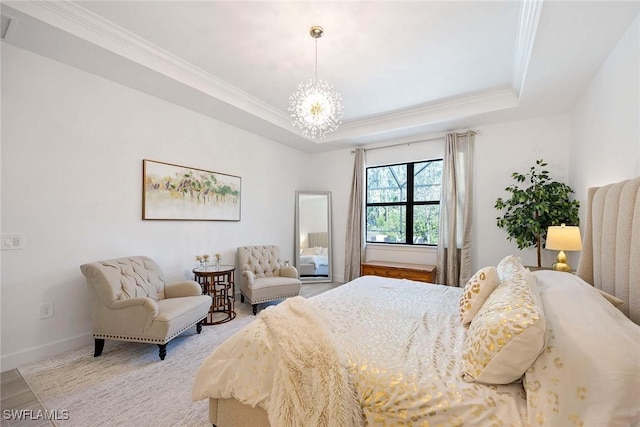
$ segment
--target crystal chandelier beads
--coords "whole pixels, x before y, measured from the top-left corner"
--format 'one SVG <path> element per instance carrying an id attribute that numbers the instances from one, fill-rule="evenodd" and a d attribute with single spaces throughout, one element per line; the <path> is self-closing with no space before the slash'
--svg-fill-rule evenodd
<path id="1" fill-rule="evenodd" d="M 334 90 L 326 81 L 310 79 L 308 82 L 299 84 L 295 93 L 290 96 L 289 103 L 289 110 L 293 125 L 301 130 L 304 136 L 312 138 L 324 138 L 327 133 L 336 130 L 341 123 L 342 114 L 341 95 Z"/>
<path id="2" fill-rule="evenodd" d="M 310 28 L 310 34 L 315 40 L 315 79 L 299 84 L 295 93 L 290 96 L 288 109 L 293 125 L 301 130 L 304 136 L 314 139 L 319 138 L 324 138 L 327 133 L 335 130 L 339 127 L 343 113 L 340 94 L 333 90 L 333 87 L 326 82 L 317 78 L 317 39 L 323 35 L 323 27 L 315 26 Z"/>

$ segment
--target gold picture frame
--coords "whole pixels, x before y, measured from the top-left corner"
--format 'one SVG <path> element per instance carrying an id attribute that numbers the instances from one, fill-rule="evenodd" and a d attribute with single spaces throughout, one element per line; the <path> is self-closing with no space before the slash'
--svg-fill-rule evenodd
<path id="1" fill-rule="evenodd" d="M 241 178 L 237 176 L 145 159 L 143 159 L 142 220 L 184 220 L 207 221 L 240 221 L 241 207 Z"/>

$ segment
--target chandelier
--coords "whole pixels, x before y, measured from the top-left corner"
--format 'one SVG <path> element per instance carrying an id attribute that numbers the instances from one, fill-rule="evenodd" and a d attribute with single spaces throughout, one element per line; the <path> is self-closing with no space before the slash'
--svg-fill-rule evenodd
<path id="1" fill-rule="evenodd" d="M 315 40 L 315 78 L 299 84 L 295 93 L 289 97 L 289 109 L 292 125 L 300 129 L 305 137 L 322 139 L 329 132 L 336 130 L 341 123 L 342 113 L 341 96 L 328 83 L 317 78 L 317 39 L 323 35 L 323 28 L 319 26 L 312 26 L 309 33 Z"/>

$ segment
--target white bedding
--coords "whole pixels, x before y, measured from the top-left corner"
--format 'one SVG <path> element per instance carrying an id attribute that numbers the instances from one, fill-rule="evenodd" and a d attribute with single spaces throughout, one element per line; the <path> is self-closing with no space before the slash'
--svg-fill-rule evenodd
<path id="1" fill-rule="evenodd" d="M 461 289 L 403 280 L 366 276 L 306 301 L 325 322 L 336 343 L 336 350 L 347 362 L 367 425 L 394 425 L 408 421 L 417 426 L 427 421 L 430 425 L 466 423 L 472 425 L 487 425 L 494 420 L 500 420 L 506 425 L 518 426 L 526 424 L 526 402 L 522 385 L 518 383 L 501 386 L 489 386 L 465 382 L 461 379 L 459 361 L 466 330 L 460 323 L 458 307 Z M 234 398 L 247 405 L 270 408 L 270 394 L 279 364 L 276 347 L 262 320 L 258 319 L 224 343 L 204 361 L 196 376 L 192 396 L 194 400 L 209 398 Z"/>
<path id="2" fill-rule="evenodd" d="M 593 287 L 575 275 L 554 271 L 536 271 L 535 275 L 544 301 L 550 336 L 546 348 L 525 374 L 528 403 L 529 421 L 531 425 L 558 426 L 595 426 L 602 427 L 627 426 L 640 427 L 640 326 L 635 324 Z"/>
<path id="3" fill-rule="evenodd" d="M 543 352 L 524 375 L 527 394 L 520 382 L 504 385 L 484 385 L 461 380 L 461 352 L 467 331 L 461 324 L 458 307 L 462 289 L 396 279 L 366 276 L 307 300 L 302 306 L 324 325 L 306 336 L 327 336 L 334 344 L 333 352 L 325 346 L 322 352 L 335 360 L 343 360 L 350 377 L 366 425 L 440 425 L 563 426 L 576 425 L 605 427 L 616 426 L 640 427 L 640 357 L 640 329 L 589 285 L 573 274 L 546 271 L 535 273 L 546 317 L 549 339 Z M 281 346 L 260 317 L 213 352 L 202 364 L 196 375 L 192 396 L 194 400 L 210 398 L 234 398 L 242 403 L 273 411 L 274 379 L 282 374 L 283 358 L 278 357 Z M 304 364 L 313 364 L 318 355 L 302 351 L 295 356 Z M 295 329 L 301 328 L 303 319 L 291 319 L 286 323 Z M 286 304 L 265 309 L 263 313 L 286 306 Z"/>
<path id="4" fill-rule="evenodd" d="M 320 266 L 328 266 L 328 255 L 300 255 L 300 264 L 313 264 L 316 270 L 320 268 Z"/>

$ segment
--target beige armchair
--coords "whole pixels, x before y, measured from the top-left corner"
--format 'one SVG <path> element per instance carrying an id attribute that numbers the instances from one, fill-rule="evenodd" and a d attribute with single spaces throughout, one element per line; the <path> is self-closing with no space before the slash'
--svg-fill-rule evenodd
<path id="1" fill-rule="evenodd" d="M 241 295 L 241 302 L 245 302 L 245 297 L 253 307 L 253 315 L 257 313 L 258 304 L 279 299 L 296 296 L 299 294 L 301 285 L 296 268 L 292 266 L 284 266 L 278 246 L 247 246 L 238 248 L 237 252 L 241 273 L 240 283 Z"/>
<path id="2" fill-rule="evenodd" d="M 198 335 L 201 331 L 202 323 L 209 311 L 212 301 L 211 296 L 203 295 L 200 285 L 194 281 L 184 281 L 168 285 L 158 265 L 150 258 L 142 256 L 122 258 L 84 264 L 80 268 L 87 281 L 91 306 L 95 347 L 94 357 L 100 356 L 103 350 L 105 339 L 153 343 L 158 344 L 160 360 L 164 360 L 166 353 L 166 343 L 195 324 Z"/>

